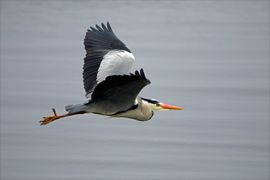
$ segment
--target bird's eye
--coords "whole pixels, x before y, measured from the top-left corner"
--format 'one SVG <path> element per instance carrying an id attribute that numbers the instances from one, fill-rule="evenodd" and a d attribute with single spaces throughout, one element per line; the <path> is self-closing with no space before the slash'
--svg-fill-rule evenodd
<path id="1" fill-rule="evenodd" d="M 161 105 L 158 103 L 155 105 L 158 107 Z"/>

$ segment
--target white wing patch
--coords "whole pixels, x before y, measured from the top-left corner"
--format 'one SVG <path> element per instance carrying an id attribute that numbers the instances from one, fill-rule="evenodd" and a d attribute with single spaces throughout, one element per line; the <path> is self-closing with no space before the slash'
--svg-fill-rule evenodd
<path id="1" fill-rule="evenodd" d="M 98 70 L 97 77 L 97 84 L 101 82 L 106 79 L 106 77 L 114 75 L 120 75 L 129 74 L 131 71 L 132 66 L 134 61 L 135 61 L 135 58 L 133 54 L 128 52 L 124 50 L 113 50 L 111 51 L 110 51 L 104 56 L 102 61 Z M 88 97 L 92 94 L 91 93 L 86 96 L 87 97 Z"/>
<path id="2" fill-rule="evenodd" d="M 97 83 L 99 83 L 104 80 L 108 76 L 115 75 L 119 75 L 128 74 L 131 72 L 131 68 L 133 63 L 135 59 L 133 55 L 133 54 L 123 50 L 112 50 L 114 51 L 110 51 L 104 56 L 99 68 L 97 76 Z"/>

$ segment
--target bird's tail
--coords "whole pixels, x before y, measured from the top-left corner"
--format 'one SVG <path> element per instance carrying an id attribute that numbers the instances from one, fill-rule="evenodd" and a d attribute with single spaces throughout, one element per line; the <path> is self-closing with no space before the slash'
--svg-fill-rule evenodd
<path id="1" fill-rule="evenodd" d="M 74 105 L 69 105 L 65 106 L 65 110 L 69 113 L 67 114 L 72 114 L 82 112 L 86 110 L 86 106 L 83 104 L 76 104 Z"/>

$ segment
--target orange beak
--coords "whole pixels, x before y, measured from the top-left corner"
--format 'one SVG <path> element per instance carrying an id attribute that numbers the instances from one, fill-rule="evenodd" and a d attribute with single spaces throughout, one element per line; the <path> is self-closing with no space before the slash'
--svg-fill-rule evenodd
<path id="1" fill-rule="evenodd" d="M 171 110 L 182 110 L 185 108 L 181 107 L 172 105 L 161 103 L 158 104 L 164 109 Z"/>

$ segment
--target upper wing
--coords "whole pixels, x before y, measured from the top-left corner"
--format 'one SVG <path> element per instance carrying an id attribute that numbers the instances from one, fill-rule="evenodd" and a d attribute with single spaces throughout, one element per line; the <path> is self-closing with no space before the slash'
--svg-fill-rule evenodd
<path id="1" fill-rule="evenodd" d="M 139 73 L 137 70 L 134 74 L 130 73 L 129 75 L 116 75 L 107 77 L 106 79 L 97 85 L 93 93 L 92 92 L 92 97 L 91 101 L 97 101 L 102 100 L 106 102 L 106 106 L 112 106 L 117 107 L 117 111 L 122 111 L 127 109 L 133 106 L 136 98 L 141 90 L 147 85 L 151 83 L 150 82 L 145 76 L 143 69 L 141 69 Z"/>
<path id="2" fill-rule="evenodd" d="M 84 86 L 86 93 L 87 98 L 94 89 L 98 83 L 104 80 L 107 76 L 116 75 L 121 75 L 130 73 L 133 62 L 135 59 L 133 55 L 123 42 L 119 40 L 113 32 L 111 27 L 108 22 L 106 27 L 102 22 L 101 27 L 97 25 L 95 27 L 90 27 L 87 32 L 84 40 L 84 44 L 86 52 L 86 57 L 84 58 L 83 75 Z"/>

